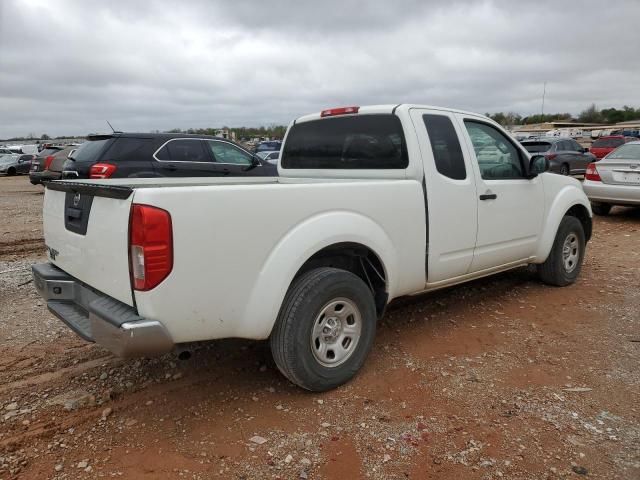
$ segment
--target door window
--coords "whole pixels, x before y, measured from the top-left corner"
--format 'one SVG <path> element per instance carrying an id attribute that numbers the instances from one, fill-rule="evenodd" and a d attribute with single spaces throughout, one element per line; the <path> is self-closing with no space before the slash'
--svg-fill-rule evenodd
<path id="1" fill-rule="evenodd" d="M 572 140 L 570 141 L 572 149 L 570 150 L 572 150 L 579 153 L 583 151 L 583 147 L 574 140 Z"/>
<path id="2" fill-rule="evenodd" d="M 228 143 L 210 140 L 212 141 L 206 141 L 214 157 L 216 162 L 220 163 L 242 165 L 251 165 L 252 161 L 251 155 Z"/>
<path id="3" fill-rule="evenodd" d="M 520 153 L 510 140 L 501 132 L 492 126 L 484 123 L 465 119 L 464 123 L 473 145 L 479 166 L 481 177 L 486 180 L 513 179 L 517 179 L 524 178 L 525 171 L 524 170 Z"/>
<path id="4" fill-rule="evenodd" d="M 449 117 L 442 115 L 426 114 L 422 116 L 426 127 L 433 153 L 437 171 L 447 177 L 458 180 L 464 180 L 466 177 L 466 170 L 463 156 L 457 134 Z"/>
<path id="5" fill-rule="evenodd" d="M 197 162 L 201 163 L 210 161 L 210 157 L 204 149 L 201 140 L 197 139 L 178 139 L 167 142 L 154 156 L 159 160 L 168 161 Z"/>

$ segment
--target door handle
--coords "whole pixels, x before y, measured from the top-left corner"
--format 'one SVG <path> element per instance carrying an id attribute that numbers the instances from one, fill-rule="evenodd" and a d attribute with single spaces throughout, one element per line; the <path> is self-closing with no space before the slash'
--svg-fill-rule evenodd
<path id="1" fill-rule="evenodd" d="M 486 194 L 481 194 L 479 197 L 480 200 L 490 200 L 497 199 L 497 194 L 491 193 L 484 193 Z"/>

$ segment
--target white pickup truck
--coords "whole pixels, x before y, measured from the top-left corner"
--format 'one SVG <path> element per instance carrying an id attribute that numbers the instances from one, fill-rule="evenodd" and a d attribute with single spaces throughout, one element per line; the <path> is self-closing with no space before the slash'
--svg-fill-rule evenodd
<path id="1" fill-rule="evenodd" d="M 270 340 L 274 361 L 284 375 L 299 386 L 314 391 L 328 390 L 349 380 L 361 367 L 373 343 L 377 320 L 393 298 L 431 291 L 529 264 L 537 264 L 540 279 L 558 287 L 570 284 L 578 277 L 592 226 L 590 205 L 578 180 L 546 172 L 548 164 L 542 155 L 530 159 L 528 153 L 496 123 L 480 115 L 448 109 L 415 105 L 335 108 L 296 119 L 288 128 L 278 168 L 279 178 L 219 178 L 94 180 L 49 182 L 44 197 L 44 235 L 50 262 L 32 266 L 35 284 L 51 311 L 79 335 L 125 357 L 166 353 L 180 344 L 229 337 Z"/>

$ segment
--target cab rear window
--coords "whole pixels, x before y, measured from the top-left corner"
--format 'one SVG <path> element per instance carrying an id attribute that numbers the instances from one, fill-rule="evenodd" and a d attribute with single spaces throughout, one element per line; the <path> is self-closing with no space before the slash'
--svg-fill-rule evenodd
<path id="1" fill-rule="evenodd" d="M 408 157 L 405 139 L 399 118 L 391 114 L 364 115 L 329 118 L 300 123 L 292 126 L 288 134 L 281 157 L 281 167 L 289 169 L 405 169 L 408 165 Z"/>

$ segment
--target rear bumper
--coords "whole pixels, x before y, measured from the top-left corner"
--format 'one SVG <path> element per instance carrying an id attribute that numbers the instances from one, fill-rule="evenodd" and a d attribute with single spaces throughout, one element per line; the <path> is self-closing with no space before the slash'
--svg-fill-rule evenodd
<path id="1" fill-rule="evenodd" d="M 95 290 L 82 283 L 50 263 L 32 265 L 32 272 L 35 286 L 39 293 L 47 302 L 48 309 L 81 337 L 88 341 L 97 343 L 118 356 L 128 358 L 133 357 L 158 355 L 169 352 L 174 348 L 174 344 L 168 332 L 160 322 L 140 317 L 133 308 Z"/>
<path id="2" fill-rule="evenodd" d="M 609 184 L 585 180 L 583 183 L 583 188 L 590 201 L 604 203 L 609 203 L 615 205 L 640 205 L 640 185 L 631 185 Z"/>

